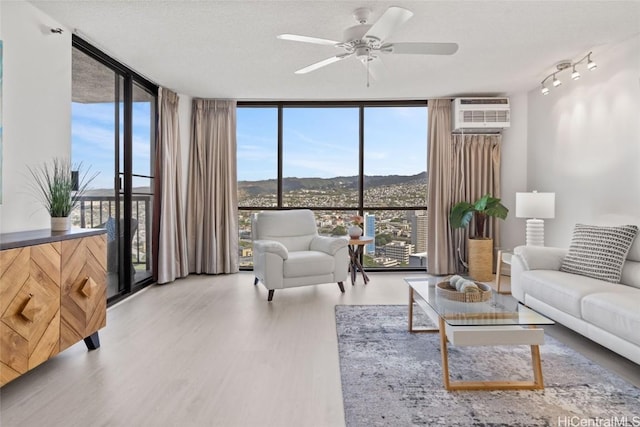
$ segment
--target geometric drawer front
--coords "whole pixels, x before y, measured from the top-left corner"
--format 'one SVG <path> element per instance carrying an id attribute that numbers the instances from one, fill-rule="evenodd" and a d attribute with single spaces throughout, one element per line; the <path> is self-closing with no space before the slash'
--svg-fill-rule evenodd
<path id="1" fill-rule="evenodd" d="M 61 317 L 60 350 L 61 351 L 94 333 L 106 325 L 106 235 L 100 235 L 62 242 L 62 257 L 63 261 L 61 272 Z"/>
<path id="2" fill-rule="evenodd" d="M 60 319 L 60 242 L 51 243 L 22 248 L 0 251 L 0 281 L 2 285 L 0 291 L 0 385 L 33 368 L 59 352 Z"/>

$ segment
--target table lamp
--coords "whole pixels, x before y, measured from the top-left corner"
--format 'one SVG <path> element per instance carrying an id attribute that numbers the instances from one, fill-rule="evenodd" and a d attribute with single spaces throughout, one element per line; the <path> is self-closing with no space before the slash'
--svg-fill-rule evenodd
<path id="1" fill-rule="evenodd" d="M 555 214 L 555 193 L 540 193 L 535 191 L 531 192 L 516 192 L 516 217 L 523 218 L 528 218 L 526 222 L 526 246 L 544 246 L 544 218 L 554 218 Z"/>

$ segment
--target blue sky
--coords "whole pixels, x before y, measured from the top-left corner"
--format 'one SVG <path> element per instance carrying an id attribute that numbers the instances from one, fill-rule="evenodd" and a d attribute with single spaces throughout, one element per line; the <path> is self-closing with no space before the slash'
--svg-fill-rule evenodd
<path id="1" fill-rule="evenodd" d="M 352 176 L 358 174 L 358 108 L 285 108 L 283 112 L 283 177 L 315 177 L 328 178 L 338 176 Z M 427 107 L 366 107 L 365 112 L 365 175 L 409 175 L 426 171 Z M 276 178 L 277 164 L 277 110 L 273 108 L 237 108 L 238 180 L 256 180 Z"/>
<path id="2" fill-rule="evenodd" d="M 114 140 L 114 115 L 115 107 L 113 103 L 93 103 L 89 104 L 77 103 L 72 103 L 72 163 L 82 162 L 84 171 L 89 165 L 92 171 L 100 171 L 99 175 L 91 184 L 90 188 L 113 188 L 115 155 Z M 145 175 L 150 175 L 150 110 L 151 104 L 147 102 L 135 102 L 133 106 L 133 171 L 138 174 Z M 148 179 L 136 179 L 132 185 L 137 186 L 143 186 L 148 185 Z"/>
<path id="3" fill-rule="evenodd" d="M 350 107 L 341 108 L 285 108 L 283 114 L 283 176 L 288 177 L 319 177 L 352 176 L 358 174 L 358 109 Z M 427 107 L 366 107 L 365 112 L 365 175 L 411 175 L 426 171 Z M 72 160 L 101 173 L 92 183 L 91 188 L 113 188 L 114 164 L 114 103 L 81 104 L 72 103 Z M 277 168 L 277 108 L 237 108 L 238 180 L 258 180 L 276 178 Z M 135 102 L 133 114 L 133 132 L 134 136 L 133 157 L 134 173 L 149 175 L 150 135 L 150 102 Z M 148 180 L 136 179 L 133 186 L 148 185 Z"/>

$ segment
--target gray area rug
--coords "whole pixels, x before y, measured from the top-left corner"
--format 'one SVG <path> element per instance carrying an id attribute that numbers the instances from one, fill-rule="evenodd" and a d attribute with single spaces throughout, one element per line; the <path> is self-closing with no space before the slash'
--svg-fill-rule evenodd
<path id="1" fill-rule="evenodd" d="M 386 305 L 368 306 L 338 305 L 335 309 L 346 426 L 408 426 L 412 425 L 473 426 L 640 426 L 640 390 L 547 335 L 541 352 L 545 389 L 534 391 L 464 391 L 448 392 L 443 388 L 439 334 L 410 334 L 407 330 L 407 307 Z M 450 371 L 453 380 L 531 380 L 532 374 L 529 346 L 461 347 L 448 346 Z"/>

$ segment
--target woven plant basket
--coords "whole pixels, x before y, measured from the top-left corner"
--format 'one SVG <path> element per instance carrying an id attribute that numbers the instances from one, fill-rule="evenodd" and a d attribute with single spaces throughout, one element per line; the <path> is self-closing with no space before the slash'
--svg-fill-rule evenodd
<path id="1" fill-rule="evenodd" d="M 469 276 L 474 280 L 484 282 L 493 280 L 493 239 L 468 239 Z"/>

